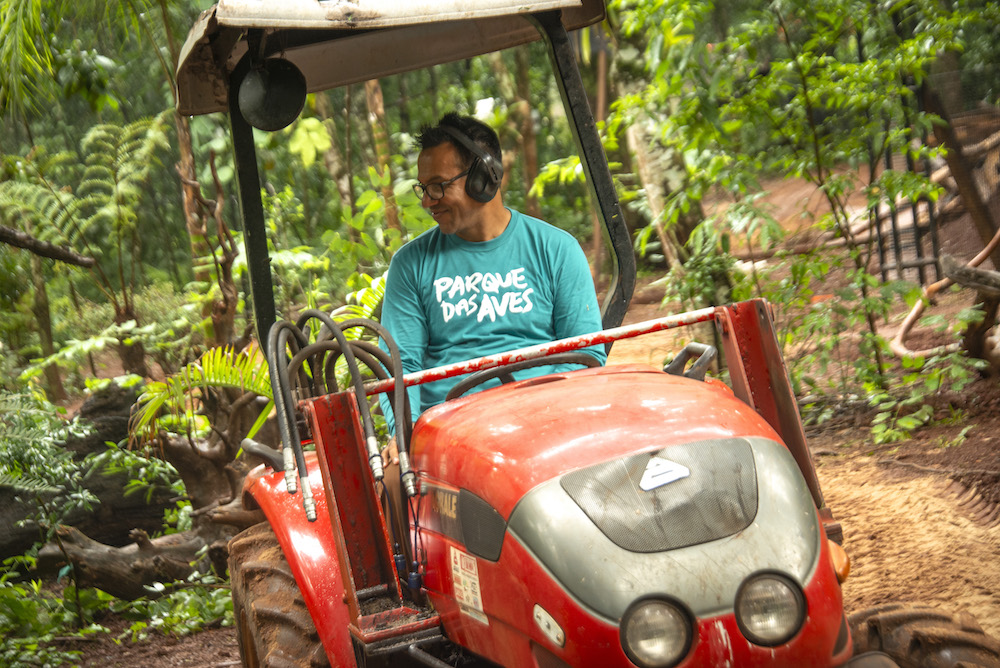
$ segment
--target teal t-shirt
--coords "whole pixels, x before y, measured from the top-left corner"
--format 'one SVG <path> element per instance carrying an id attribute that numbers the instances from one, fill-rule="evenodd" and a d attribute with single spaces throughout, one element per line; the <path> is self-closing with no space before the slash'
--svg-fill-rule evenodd
<path id="1" fill-rule="evenodd" d="M 404 371 L 407 373 L 601 330 L 601 315 L 586 257 L 576 240 L 568 233 L 545 222 L 511 210 L 511 220 L 501 235 L 487 242 L 469 242 L 455 235 L 443 235 L 436 226 L 402 247 L 392 259 L 388 273 L 381 320 L 400 348 Z M 463 377 L 457 377 L 413 387 L 408 389 L 414 420 L 426 409 L 443 401 L 449 389 Z M 514 375 L 520 379 L 578 367 L 536 367 Z M 603 363 L 607 358 L 602 345 L 583 349 Z M 394 422 L 385 394 L 381 404 L 392 429 Z M 498 384 L 492 382 L 476 389 Z"/>

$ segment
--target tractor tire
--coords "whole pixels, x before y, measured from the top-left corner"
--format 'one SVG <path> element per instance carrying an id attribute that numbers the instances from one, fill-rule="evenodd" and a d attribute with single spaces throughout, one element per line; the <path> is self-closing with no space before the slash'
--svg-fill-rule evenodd
<path id="1" fill-rule="evenodd" d="M 326 654 L 304 600 L 276 537 L 269 524 L 265 522 L 251 527 L 234 537 L 229 543 L 229 567 L 238 642 L 243 666 L 250 668 L 321 668 L 330 666 Z"/>
<path id="2" fill-rule="evenodd" d="M 890 656 L 902 668 L 1000 668 L 1000 642 L 984 633 L 976 620 L 967 611 L 952 615 L 932 607 L 891 604 L 851 614 L 848 619 L 853 638 L 855 655 L 870 651 L 880 651 Z"/>

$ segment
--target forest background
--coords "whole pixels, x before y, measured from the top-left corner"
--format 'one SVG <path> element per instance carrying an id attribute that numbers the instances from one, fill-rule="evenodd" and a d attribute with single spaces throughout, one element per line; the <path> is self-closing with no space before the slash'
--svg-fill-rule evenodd
<path id="1" fill-rule="evenodd" d="M 0 486 L 23 511 L 0 578 L 0 664 L 56 665 L 73 657 L 51 639 L 73 633 L 102 633 L 101 610 L 130 615 L 133 639 L 158 629 L 178 634 L 232 618 L 218 551 L 230 535 L 253 519 L 239 515 L 232 500 L 249 463 L 238 446 L 247 433 L 264 434 L 270 391 L 254 340 L 227 118 L 217 114 L 188 118 L 176 114 L 173 81 L 180 46 L 204 2 L 130 0 L 120 3 L 0 0 L 0 432 Z M 877 443 L 899 439 L 941 418 L 934 394 L 960 391 L 988 369 L 982 350 L 940 345 L 929 354 L 894 355 L 882 324 L 925 299 L 918 282 L 880 274 L 872 226 L 884 210 L 908 202 L 939 203 L 955 194 L 923 168 L 945 164 L 949 116 L 996 106 L 1000 97 L 1000 7 L 986 0 L 676 2 L 611 0 L 606 23 L 574 35 L 582 72 L 609 156 L 645 286 L 679 307 L 698 307 L 758 296 L 771 299 L 794 383 L 808 420 L 822 421 L 851 401 L 875 408 L 871 432 Z M 478 116 L 497 130 L 504 148 L 506 204 L 569 229 L 586 249 L 598 287 L 606 285 L 609 263 L 559 98 L 540 44 L 309 96 L 303 115 L 284 131 L 256 134 L 278 312 L 290 320 L 304 308 L 377 315 L 382 278 L 394 250 L 433 224 L 413 194 L 417 130 L 451 110 Z M 106 557 L 80 532 L 59 528 L 116 501 L 95 492 L 95 480 L 110 475 L 122 491 L 152 504 L 156 521 L 138 533 L 124 531 Z M 66 447 L 96 433 L 93 421 L 72 418 L 82 399 L 105 392 L 111 375 L 130 406 L 140 395 L 131 433 L 82 448 Z M 798 179 L 813 190 L 798 216 L 777 219 L 766 190 L 781 179 Z M 971 303 L 930 325 L 951 326 L 955 343 L 996 314 Z M 62 578 L 58 587 L 36 578 L 47 572 Z M 113 566 L 119 560 L 133 568 L 128 578 Z M 904 160 L 886 168 L 886 156 Z"/>

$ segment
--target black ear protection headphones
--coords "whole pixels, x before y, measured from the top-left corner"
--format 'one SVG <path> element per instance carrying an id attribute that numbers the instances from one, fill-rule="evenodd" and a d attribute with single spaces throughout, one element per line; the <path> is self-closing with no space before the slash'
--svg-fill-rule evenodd
<path id="1" fill-rule="evenodd" d="M 502 164 L 463 133 L 456 128 L 446 125 L 441 125 L 440 128 L 473 153 L 474 157 L 467 176 L 465 186 L 465 191 L 473 200 L 484 203 L 492 200 L 498 191 L 503 175 L 503 168 Z"/>

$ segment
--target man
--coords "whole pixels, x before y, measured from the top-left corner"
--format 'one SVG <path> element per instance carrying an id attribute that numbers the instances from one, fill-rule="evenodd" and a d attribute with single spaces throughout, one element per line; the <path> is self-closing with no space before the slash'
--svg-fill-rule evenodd
<path id="1" fill-rule="evenodd" d="M 586 259 L 577 241 L 563 230 L 505 207 L 498 191 L 503 173 L 499 141 L 492 129 L 476 120 L 451 113 L 419 135 L 418 182 L 413 188 L 438 225 L 405 245 L 394 255 L 388 273 L 381 320 L 400 348 L 405 373 L 601 330 L 601 315 Z M 413 417 L 443 401 L 448 391 L 460 378 L 438 381 L 408 389 Z M 563 369 L 550 366 L 520 371 L 518 379 Z M 602 363 L 607 359 L 602 346 L 584 349 Z M 385 394 L 381 402 L 391 431 L 395 427 Z"/>

